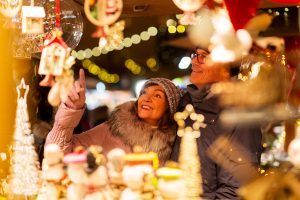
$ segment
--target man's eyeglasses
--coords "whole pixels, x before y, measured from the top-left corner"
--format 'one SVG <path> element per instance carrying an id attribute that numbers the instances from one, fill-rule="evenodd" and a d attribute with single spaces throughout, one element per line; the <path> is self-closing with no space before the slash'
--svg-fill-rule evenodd
<path id="1" fill-rule="evenodd" d="M 192 53 L 191 56 L 192 61 L 194 58 L 197 58 L 197 60 L 200 64 L 201 63 L 205 62 L 205 60 L 207 56 L 206 54 L 198 53 Z"/>

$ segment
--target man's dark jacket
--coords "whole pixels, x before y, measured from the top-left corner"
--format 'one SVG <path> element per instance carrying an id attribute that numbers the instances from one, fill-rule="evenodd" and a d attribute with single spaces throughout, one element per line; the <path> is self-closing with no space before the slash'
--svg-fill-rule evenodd
<path id="1" fill-rule="evenodd" d="M 219 119 L 221 109 L 218 104 L 218 100 L 216 96 L 212 96 L 209 92 L 210 85 L 198 90 L 194 85 L 189 85 L 186 92 L 183 96 L 180 103 L 179 110 L 182 111 L 187 104 L 192 104 L 197 114 L 203 114 L 205 118 L 204 123 L 208 126 L 200 129 L 201 135 L 197 140 L 198 150 L 200 157 L 202 181 L 203 181 L 203 193 L 202 197 L 205 199 L 238 199 L 236 191 L 241 185 L 247 182 L 256 176 L 261 153 L 261 139 L 262 137 L 260 128 L 256 125 L 254 126 L 242 127 L 237 125 L 233 127 L 223 127 Z M 171 156 L 171 159 L 177 161 L 179 156 L 180 138 L 177 136 Z M 227 139 L 225 145 L 222 142 L 218 144 L 214 143 L 220 136 L 224 136 Z M 213 152 L 217 152 L 216 157 L 212 157 L 208 152 Z M 185 124 L 191 126 L 193 122 L 188 119 Z"/>

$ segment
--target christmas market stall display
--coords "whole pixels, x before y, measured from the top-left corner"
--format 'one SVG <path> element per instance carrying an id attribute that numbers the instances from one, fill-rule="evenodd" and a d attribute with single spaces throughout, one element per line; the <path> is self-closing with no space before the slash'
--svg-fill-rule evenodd
<path id="1" fill-rule="evenodd" d="M 258 126 L 262 132 L 261 152 L 252 152 L 259 161 L 259 168 L 251 165 L 246 171 L 255 172 L 255 177 L 234 191 L 241 199 L 254 200 L 300 199 L 300 17 L 300 0 L 139 0 L 0 0 L 0 48 L 2 62 L 0 75 L 9 77 L 7 85 L 1 79 L 0 92 L 5 103 L 11 103 L 10 113 L 0 110 L 0 200 L 191 200 L 198 200 L 205 195 L 205 184 L 209 184 L 205 177 L 205 159 L 199 159 L 205 152 L 216 168 L 224 170 L 239 182 L 243 182 L 247 172 L 230 170 L 230 163 L 254 163 L 250 156 L 242 152 L 235 158 L 229 161 L 228 152 L 243 148 L 241 142 L 229 142 L 231 135 L 216 138 L 202 155 L 200 146 L 205 130 L 218 129 L 210 125 L 217 121 L 216 126 Z M 211 81 L 209 87 L 198 88 L 208 93 L 200 100 L 189 95 L 193 103 L 181 107 L 183 111 L 174 113 L 174 125 L 177 129 L 176 141 L 180 141 L 178 161 L 159 162 L 158 152 L 142 152 L 142 146 L 130 146 L 130 151 L 126 152 L 118 147 L 107 152 L 101 146 L 81 144 L 65 155 L 57 144 L 43 145 L 44 141 L 37 141 L 39 133 L 51 128 L 54 122 L 62 126 L 59 117 L 53 118 L 58 106 L 67 106 L 65 102 L 80 95 L 76 88 L 82 89 L 82 118 L 76 127 L 71 127 L 75 135 L 101 123 L 118 103 L 137 97 L 145 80 L 154 77 L 164 77 L 171 80 L 182 89 L 182 98 L 189 89 L 189 70 L 206 76 L 206 70 L 201 69 L 197 71 L 193 65 L 196 60 L 209 69 L 218 66 L 230 73 L 230 80 L 222 82 Z M 216 119 L 211 119 L 195 108 L 213 95 L 218 100 L 220 107 Z M 86 72 L 86 88 L 75 81 L 78 70 Z M 155 126 L 151 126 L 151 130 L 161 128 L 164 118 Z M 147 104 L 142 106 L 147 111 L 156 109 Z M 4 87 L 13 85 L 10 92 L 2 92 Z M 69 111 L 75 115 L 81 111 L 68 107 Z M 45 127 L 35 124 L 39 120 L 44 122 Z M 208 54 L 194 53 L 196 49 L 204 51 Z M 152 102 L 151 98 L 163 98 L 159 95 L 149 98 L 146 102 Z M 173 142 L 165 141 L 171 147 Z M 215 176 L 222 176 L 219 170 Z M 65 138 L 64 143 L 72 141 Z M 8 119 L 15 120 L 6 124 Z M 38 150 L 37 143 L 41 146 Z"/>

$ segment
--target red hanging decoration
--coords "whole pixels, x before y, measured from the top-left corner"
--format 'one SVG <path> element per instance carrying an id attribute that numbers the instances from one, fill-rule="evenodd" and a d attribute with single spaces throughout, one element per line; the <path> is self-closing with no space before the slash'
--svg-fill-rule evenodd
<path id="1" fill-rule="evenodd" d="M 67 99 L 67 95 L 72 88 L 74 80 L 73 73 L 71 69 L 72 65 L 76 62 L 74 56 L 70 56 L 71 50 L 64 41 L 62 37 L 61 27 L 60 10 L 60 0 L 55 0 L 55 16 L 56 20 L 55 22 L 56 28 L 46 37 L 49 39 L 45 39 L 44 44 L 42 51 L 40 63 L 39 68 L 39 75 L 45 75 L 45 78 L 40 82 L 40 86 L 50 86 L 52 87 L 48 95 L 48 99 L 49 103 L 53 106 L 58 106 L 61 101 L 65 101 Z"/>
<path id="2" fill-rule="evenodd" d="M 56 23 L 56 28 L 60 29 L 61 28 L 61 24 L 60 21 L 61 23 L 60 12 L 60 0 L 55 0 L 55 9 Z"/>
<path id="3" fill-rule="evenodd" d="M 258 7 L 260 0 L 224 0 L 225 5 L 227 10 L 232 24 L 235 30 L 242 29 L 244 28 L 247 23 L 251 18 L 255 16 L 257 7 Z"/>
<path id="4" fill-rule="evenodd" d="M 300 5 L 300 0 L 270 0 L 273 2 L 280 3 L 289 4 L 293 4 Z"/>

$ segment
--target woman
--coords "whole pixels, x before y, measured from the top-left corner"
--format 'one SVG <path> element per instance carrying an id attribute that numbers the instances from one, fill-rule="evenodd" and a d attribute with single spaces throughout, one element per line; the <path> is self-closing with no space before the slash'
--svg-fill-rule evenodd
<path id="1" fill-rule="evenodd" d="M 132 152 L 133 147 L 137 145 L 142 147 L 143 151 L 148 152 L 152 151 L 157 153 L 161 162 L 165 162 L 169 159 L 176 133 L 176 126 L 172 117 L 176 111 L 180 98 L 180 91 L 170 80 L 163 78 L 154 78 L 150 79 L 145 83 L 143 88 L 137 101 L 130 101 L 116 107 L 107 121 L 81 134 L 73 135 L 73 130 L 79 122 L 85 107 L 85 81 L 84 72 L 81 68 L 80 73 L 79 81 L 76 81 L 72 90 L 69 94 L 66 102 L 61 105 L 55 117 L 55 122 L 53 128 L 48 135 L 46 140 L 46 144 L 54 143 L 59 145 L 65 153 L 71 152 L 75 147 L 80 145 L 86 147 L 92 145 L 98 145 L 102 146 L 105 154 L 113 148 L 121 148 L 127 152 Z"/>

